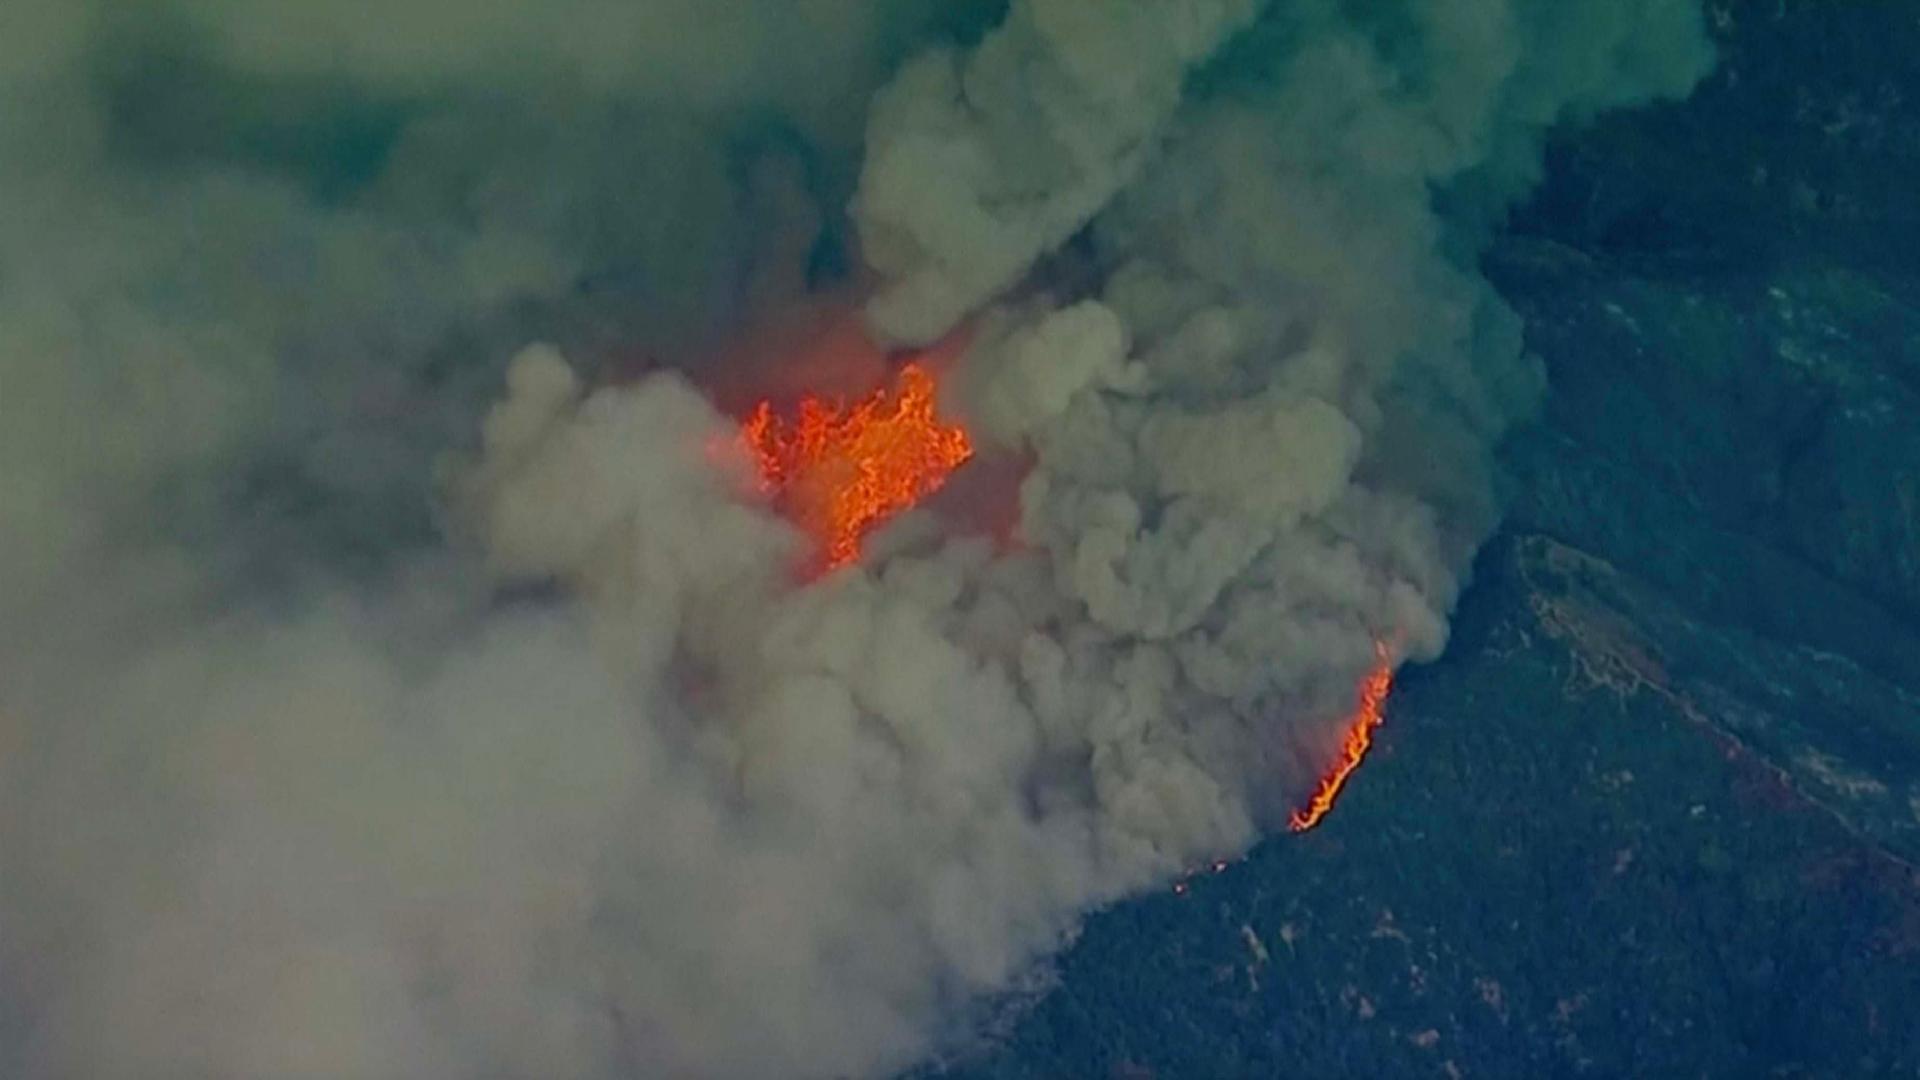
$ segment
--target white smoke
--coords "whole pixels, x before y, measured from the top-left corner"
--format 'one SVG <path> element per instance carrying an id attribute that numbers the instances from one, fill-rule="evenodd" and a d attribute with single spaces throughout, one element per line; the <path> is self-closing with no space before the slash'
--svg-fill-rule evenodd
<path id="1" fill-rule="evenodd" d="M 890 338 L 924 344 L 1009 285 L 1037 256 L 1062 243 L 1104 205 L 1152 153 L 1154 138 L 1178 106 L 1184 76 L 1254 17 L 1258 0 L 1026 0 L 1011 5 L 1005 22 L 972 51 L 932 50 L 910 61 L 874 102 L 857 208 L 870 264 L 890 279 L 870 309 L 876 329 Z"/>
<path id="2" fill-rule="evenodd" d="M 1547 124 L 1687 89 L 1708 61 L 1692 0 L 1478 0 L 1472 3 L 1016 0 L 977 43 L 904 47 L 970 32 L 931 3 L 745 3 L 394 4 L 377 25 L 358 6 L 175 0 L 143 7 L 23 1 L 0 20 L 0 856 L 0 1074 L 34 1076 L 818 1076 L 886 1074 L 923 1056 L 973 1003 L 1021 984 L 1089 909 L 1251 843 L 1319 767 L 1377 635 L 1403 655 L 1433 656 L 1473 549 L 1492 523 L 1489 448 L 1538 391 L 1513 318 L 1472 269 L 1474 233 L 1530 181 Z M 929 342 L 972 315 L 972 345 L 945 388 L 990 452 L 1029 455 L 1016 546 L 951 535 L 926 512 L 896 522 L 862 566 L 802 585 L 789 572 L 805 541 L 762 503 L 729 422 L 701 390 L 737 377 L 696 363 L 811 305 L 804 263 L 843 226 L 833 205 L 848 198 L 876 285 L 867 317 L 884 340 Z M 634 345 L 694 373 L 589 378 Z"/>

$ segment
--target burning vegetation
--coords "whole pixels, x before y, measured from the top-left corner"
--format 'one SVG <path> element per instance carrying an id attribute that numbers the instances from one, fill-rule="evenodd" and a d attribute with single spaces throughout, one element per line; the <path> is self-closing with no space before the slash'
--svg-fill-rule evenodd
<path id="1" fill-rule="evenodd" d="M 1312 829 L 1331 809 L 1348 779 L 1358 767 L 1371 746 L 1373 730 L 1383 722 L 1385 704 L 1391 689 L 1393 674 L 1392 660 L 1384 643 L 1375 642 L 1376 662 L 1359 685 L 1359 701 L 1348 722 L 1339 757 L 1322 778 L 1309 802 L 1289 816 L 1289 829 L 1297 833 Z"/>
<path id="2" fill-rule="evenodd" d="M 851 404 L 809 395 L 801 399 L 791 420 L 776 414 L 770 401 L 761 400 L 743 424 L 743 435 L 757 462 L 762 486 L 788 516 L 816 541 L 820 568 L 828 571 L 858 559 L 862 538 L 880 524 L 939 490 L 953 471 L 972 457 L 974 450 L 966 430 L 936 415 L 934 375 L 918 364 L 908 364 L 899 369 L 894 382 Z"/>
<path id="3" fill-rule="evenodd" d="M 866 534 L 941 489 L 953 472 L 975 455 L 967 430 L 940 417 L 936 408 L 936 382 L 931 370 L 915 362 L 900 367 L 893 381 L 853 403 L 806 393 L 787 417 L 777 413 L 771 400 L 759 400 L 740 429 L 756 463 L 762 490 L 816 543 L 816 569 L 825 572 L 857 561 Z M 1375 641 L 1375 662 L 1359 684 L 1357 705 L 1347 721 L 1339 756 L 1323 775 L 1307 803 L 1290 814 L 1288 828 L 1297 834 L 1312 829 L 1327 815 L 1371 747 L 1374 729 L 1381 725 L 1393 678 L 1393 660 L 1383 642 Z"/>

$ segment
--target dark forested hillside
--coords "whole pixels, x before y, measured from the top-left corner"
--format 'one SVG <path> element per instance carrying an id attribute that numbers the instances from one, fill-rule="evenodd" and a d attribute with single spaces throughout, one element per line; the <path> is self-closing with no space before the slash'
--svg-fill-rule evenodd
<path id="1" fill-rule="evenodd" d="M 1541 418 L 1504 448 L 1510 510 L 1502 536 L 1483 554 L 1446 656 L 1401 676 L 1378 747 L 1332 816 L 1310 835 L 1272 838 L 1241 864 L 1095 917 L 1060 966 L 1058 986 L 1016 1017 L 995 1047 L 948 1063 L 945 1075 L 976 1077 L 1489 1076 L 1839 1076 L 1920 1074 L 1920 589 L 1920 206 L 1911 195 L 1920 167 L 1920 9 L 1911 4 L 1717 0 L 1709 7 L 1723 62 L 1692 100 L 1559 133 L 1539 197 L 1515 214 L 1485 264 L 1523 318 L 1552 383 Z"/>

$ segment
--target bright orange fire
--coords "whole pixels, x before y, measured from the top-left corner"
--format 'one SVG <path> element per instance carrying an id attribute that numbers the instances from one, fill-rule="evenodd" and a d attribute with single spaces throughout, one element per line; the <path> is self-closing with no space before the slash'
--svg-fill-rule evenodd
<path id="1" fill-rule="evenodd" d="M 782 502 L 783 509 L 818 543 L 824 570 L 842 566 L 857 559 L 864 536 L 891 516 L 914 505 L 939 489 L 954 470 L 974 454 L 965 429 L 942 422 L 935 412 L 935 382 L 931 373 L 915 363 L 901 367 L 891 388 L 883 387 L 852 405 L 808 396 L 799 403 L 796 420 L 776 416 L 769 401 L 760 401 L 743 426 L 743 436 L 757 459 L 763 488 Z"/>
<path id="2" fill-rule="evenodd" d="M 1373 730 L 1383 722 L 1385 704 L 1391 689 L 1393 674 L 1392 660 L 1384 643 L 1375 641 L 1376 662 L 1359 685 L 1359 701 L 1350 719 L 1339 758 L 1322 779 L 1308 804 L 1292 813 L 1289 820 L 1289 830 L 1298 833 L 1313 828 L 1329 812 L 1347 780 L 1358 767 L 1371 746 Z"/>

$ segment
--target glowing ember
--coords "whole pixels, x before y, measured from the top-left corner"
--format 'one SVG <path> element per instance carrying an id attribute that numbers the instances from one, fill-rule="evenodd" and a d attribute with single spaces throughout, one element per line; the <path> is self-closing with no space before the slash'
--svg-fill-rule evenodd
<path id="1" fill-rule="evenodd" d="M 769 402 L 761 401 L 743 425 L 743 436 L 757 458 L 763 488 L 781 501 L 784 510 L 818 542 L 825 570 L 844 565 L 858 558 L 862 537 L 887 519 L 939 490 L 953 470 L 973 456 L 971 441 L 962 427 L 943 423 L 935 414 L 933 376 L 919 365 L 902 366 L 892 388 L 882 388 L 850 406 L 809 396 L 800 402 L 795 420 L 776 417 Z"/>
<path id="2" fill-rule="evenodd" d="M 1372 731 L 1383 722 L 1385 704 L 1391 688 L 1393 673 L 1392 662 L 1384 643 L 1375 641 L 1376 663 L 1359 685 L 1359 702 L 1349 722 L 1339 759 L 1323 777 L 1309 803 L 1289 816 L 1289 829 L 1294 832 L 1303 832 L 1315 826 L 1330 810 L 1347 780 L 1357 768 L 1372 744 Z"/>

